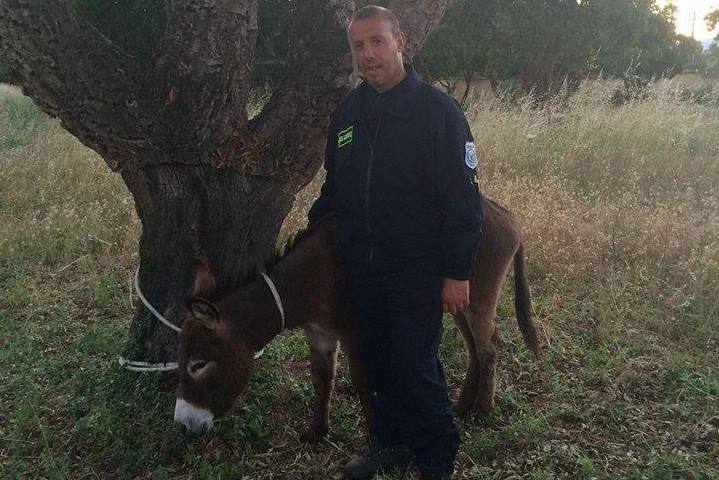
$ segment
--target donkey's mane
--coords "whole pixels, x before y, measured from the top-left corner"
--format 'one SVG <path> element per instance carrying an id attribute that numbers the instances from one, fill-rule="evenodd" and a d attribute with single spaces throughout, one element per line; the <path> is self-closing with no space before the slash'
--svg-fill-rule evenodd
<path id="1" fill-rule="evenodd" d="M 307 228 L 299 230 L 291 234 L 284 243 L 276 248 L 266 261 L 262 263 L 263 267 L 255 269 L 243 275 L 240 280 L 236 288 L 241 288 L 255 281 L 261 272 L 271 273 L 272 269 L 281 261 L 294 251 L 305 240 L 326 224 L 335 219 L 332 213 L 325 216 Z"/>
<path id="2" fill-rule="evenodd" d="M 266 271 L 271 271 L 273 267 L 297 248 L 300 243 L 307 238 L 334 218 L 334 214 L 328 214 L 309 227 L 304 229 L 301 229 L 291 234 L 287 239 L 284 244 L 275 249 L 274 253 L 265 264 Z"/>

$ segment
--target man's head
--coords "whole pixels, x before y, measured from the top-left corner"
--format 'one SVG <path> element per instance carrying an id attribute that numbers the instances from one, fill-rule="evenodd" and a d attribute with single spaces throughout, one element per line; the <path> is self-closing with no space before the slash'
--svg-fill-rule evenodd
<path id="1" fill-rule="evenodd" d="M 405 35 L 401 32 L 396 16 L 389 10 L 382 7 L 371 5 L 362 8 L 355 13 L 347 29 L 347 35 L 352 53 L 356 60 L 360 72 L 370 86 L 381 92 L 387 91 L 399 83 L 405 76 L 402 56 L 405 46 Z"/>

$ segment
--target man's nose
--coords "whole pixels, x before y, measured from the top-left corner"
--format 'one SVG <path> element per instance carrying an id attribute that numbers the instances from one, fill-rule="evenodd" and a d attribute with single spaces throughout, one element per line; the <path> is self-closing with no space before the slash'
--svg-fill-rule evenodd
<path id="1" fill-rule="evenodd" d="M 375 57 L 375 52 L 373 47 L 369 46 L 367 46 L 362 50 L 363 58 L 367 60 L 373 60 Z"/>

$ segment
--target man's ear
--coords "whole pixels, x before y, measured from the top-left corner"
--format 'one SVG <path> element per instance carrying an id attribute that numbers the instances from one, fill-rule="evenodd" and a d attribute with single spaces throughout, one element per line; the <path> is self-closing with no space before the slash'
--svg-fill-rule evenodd
<path id="1" fill-rule="evenodd" d="M 207 299 L 211 298 L 216 290 L 216 282 L 214 276 L 204 261 L 200 259 L 195 259 L 194 263 L 195 267 L 195 275 L 193 297 Z"/>
<path id="2" fill-rule="evenodd" d="M 402 53 L 404 53 L 404 52 L 406 45 L 406 37 L 404 33 L 405 32 L 400 32 L 396 39 L 398 47 L 398 51 Z"/>

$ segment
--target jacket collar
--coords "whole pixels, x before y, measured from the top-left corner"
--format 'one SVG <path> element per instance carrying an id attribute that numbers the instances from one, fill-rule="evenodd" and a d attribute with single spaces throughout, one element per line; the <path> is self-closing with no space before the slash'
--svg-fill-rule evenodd
<path id="1" fill-rule="evenodd" d="M 366 98 L 370 95 L 379 95 L 383 97 L 383 106 L 382 111 L 390 113 L 401 118 L 405 118 L 409 116 L 410 110 L 414 103 L 414 96 L 419 91 L 422 81 L 414 69 L 410 64 L 404 64 L 407 74 L 402 81 L 391 89 L 383 93 L 379 93 L 375 90 L 370 85 L 363 81 L 354 91 L 348 107 L 348 115 L 351 122 L 361 117 L 362 111 L 362 99 Z"/>

